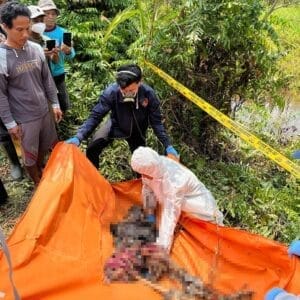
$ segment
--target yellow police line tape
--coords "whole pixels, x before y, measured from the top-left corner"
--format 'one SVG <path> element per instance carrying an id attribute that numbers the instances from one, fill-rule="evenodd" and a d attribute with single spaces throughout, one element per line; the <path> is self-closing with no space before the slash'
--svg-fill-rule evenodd
<path id="1" fill-rule="evenodd" d="M 227 116 L 208 103 L 200 97 L 178 82 L 173 78 L 157 67 L 148 61 L 144 61 L 147 66 L 151 69 L 163 79 L 171 86 L 187 98 L 194 103 L 211 116 L 220 123 L 232 131 L 253 147 L 259 150 L 272 160 L 299 179 L 300 177 L 300 167 L 284 156 L 264 142 L 246 130 L 242 125 L 235 121 L 231 119 Z"/>

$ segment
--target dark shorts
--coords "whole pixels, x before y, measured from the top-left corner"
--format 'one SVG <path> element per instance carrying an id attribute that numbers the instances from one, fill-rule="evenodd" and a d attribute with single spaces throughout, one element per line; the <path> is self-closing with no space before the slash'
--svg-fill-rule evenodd
<path id="1" fill-rule="evenodd" d="M 31 122 L 21 124 L 22 136 L 21 140 L 22 150 L 23 162 L 25 166 L 31 166 L 35 165 L 40 155 L 44 154 L 50 150 L 54 147 L 58 140 L 53 116 L 51 112 L 49 112 L 41 118 Z"/>

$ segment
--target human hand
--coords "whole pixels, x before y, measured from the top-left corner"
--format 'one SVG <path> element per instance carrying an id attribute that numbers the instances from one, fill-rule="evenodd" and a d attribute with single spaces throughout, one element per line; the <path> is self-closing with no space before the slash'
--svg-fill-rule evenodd
<path id="1" fill-rule="evenodd" d="M 291 255 L 295 255 L 300 257 L 300 240 L 296 240 L 292 242 L 288 249 L 288 254 Z"/>
<path id="2" fill-rule="evenodd" d="M 52 53 L 50 57 L 51 59 L 54 63 L 58 63 L 59 59 L 59 54 L 60 48 L 55 47 L 55 48 L 52 49 Z"/>
<path id="3" fill-rule="evenodd" d="M 146 217 L 146 221 L 150 223 L 154 223 L 155 225 L 156 221 L 156 216 L 153 214 L 148 214 Z"/>
<path id="4" fill-rule="evenodd" d="M 64 44 L 62 44 L 61 47 L 61 51 L 65 53 L 63 54 L 69 55 L 71 52 L 71 47 L 68 46 Z"/>
<path id="5" fill-rule="evenodd" d="M 63 114 L 60 108 L 53 108 L 53 112 L 56 124 L 57 123 L 59 123 L 62 119 Z"/>
<path id="6" fill-rule="evenodd" d="M 53 53 L 54 49 L 57 49 L 55 48 L 51 49 L 53 50 L 48 50 L 48 48 L 44 48 L 44 53 L 46 57 L 51 57 L 54 52 Z"/>
<path id="7" fill-rule="evenodd" d="M 166 149 L 167 156 L 172 159 L 178 162 L 179 162 L 180 156 L 178 152 L 176 150 L 172 145 L 169 145 Z"/>
<path id="8" fill-rule="evenodd" d="M 22 131 L 21 132 L 21 127 L 18 125 L 16 125 L 16 126 L 10 129 L 8 129 L 8 131 L 12 138 L 17 140 L 21 139 Z"/>
<path id="9" fill-rule="evenodd" d="M 47 48 L 44 48 L 44 52 L 45 56 L 55 63 L 57 63 L 59 59 L 59 54 L 60 48 L 59 48 L 56 47 L 49 51 Z"/>
<path id="10" fill-rule="evenodd" d="M 69 144 L 72 144 L 78 146 L 80 145 L 80 140 L 75 136 L 73 137 L 72 137 L 66 140 L 65 142 Z"/>

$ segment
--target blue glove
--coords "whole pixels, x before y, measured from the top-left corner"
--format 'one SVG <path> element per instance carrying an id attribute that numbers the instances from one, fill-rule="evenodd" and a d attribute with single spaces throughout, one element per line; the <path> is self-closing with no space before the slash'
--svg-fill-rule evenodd
<path id="1" fill-rule="evenodd" d="M 173 146 L 169 145 L 166 149 L 166 153 L 169 154 L 171 154 L 178 158 L 179 158 L 179 154 L 175 149 Z"/>
<path id="2" fill-rule="evenodd" d="M 292 242 L 288 249 L 288 254 L 291 255 L 295 255 L 300 257 L 300 240 L 296 240 Z"/>
<path id="3" fill-rule="evenodd" d="M 152 214 L 150 215 L 149 215 L 146 217 L 146 221 L 150 223 L 155 223 L 156 221 L 156 216 Z"/>
<path id="4" fill-rule="evenodd" d="M 77 146 L 81 145 L 80 144 L 80 140 L 75 136 L 73 137 L 72 137 L 65 141 L 65 142 L 69 144 L 73 144 Z"/>
<path id="5" fill-rule="evenodd" d="M 270 289 L 265 295 L 265 296 L 264 300 L 275 300 L 276 296 L 277 296 L 282 293 L 286 293 L 284 289 L 277 287 Z"/>
<path id="6" fill-rule="evenodd" d="M 300 159 L 300 150 L 296 150 L 298 151 L 295 151 L 292 155 L 293 158 L 296 159 Z"/>

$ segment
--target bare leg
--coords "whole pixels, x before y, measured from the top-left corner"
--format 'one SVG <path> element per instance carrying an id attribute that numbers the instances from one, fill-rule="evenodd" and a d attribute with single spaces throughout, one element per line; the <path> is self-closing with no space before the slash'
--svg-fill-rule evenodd
<path id="1" fill-rule="evenodd" d="M 25 166 L 26 169 L 29 175 L 34 182 L 37 186 L 40 181 L 41 177 L 41 172 L 36 164 L 32 166 Z"/>
<path id="2" fill-rule="evenodd" d="M 42 174 L 42 171 L 45 165 L 45 161 L 46 153 L 48 152 L 39 152 L 37 162 L 37 167 L 38 167 L 41 174 Z"/>

